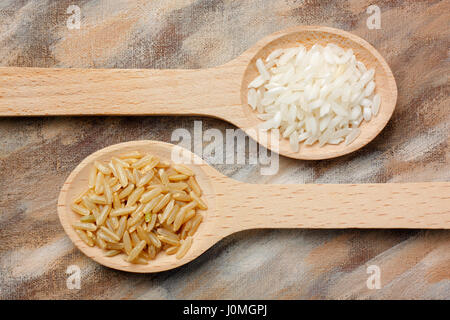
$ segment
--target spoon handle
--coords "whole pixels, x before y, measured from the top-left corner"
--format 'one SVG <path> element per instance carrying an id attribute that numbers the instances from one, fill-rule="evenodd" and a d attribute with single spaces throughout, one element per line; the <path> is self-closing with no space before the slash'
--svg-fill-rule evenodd
<path id="1" fill-rule="evenodd" d="M 224 118 L 240 107 L 240 82 L 243 72 L 241 66 L 230 64 L 208 69 L 183 70 L 129 69 L 66 69 L 6 67 L 0 68 L 0 116 L 82 115 L 207 115 Z"/>
<path id="2" fill-rule="evenodd" d="M 226 234 L 246 229 L 259 228 L 419 228 L 446 229 L 450 228 L 450 182 L 413 183 L 370 184 L 278 185 L 259 185 L 233 182 L 218 192 L 218 205 L 223 214 L 221 226 L 233 226 L 222 230 Z"/>

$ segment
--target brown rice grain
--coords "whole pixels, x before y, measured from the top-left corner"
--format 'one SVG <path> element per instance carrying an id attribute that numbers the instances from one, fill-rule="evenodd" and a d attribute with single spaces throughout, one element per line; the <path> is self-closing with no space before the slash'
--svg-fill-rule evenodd
<path id="1" fill-rule="evenodd" d="M 96 245 L 102 249 L 106 249 L 106 247 L 107 243 L 101 238 L 98 235 L 95 239 L 95 243 L 98 244 Z"/>
<path id="2" fill-rule="evenodd" d="M 174 164 L 172 167 L 174 170 L 181 174 L 189 176 L 193 176 L 194 174 L 194 173 L 191 169 L 186 166 L 179 164 Z"/>
<path id="3" fill-rule="evenodd" d="M 113 156 L 109 162 L 94 161 L 88 177 L 88 189 L 76 198 L 71 206 L 73 211 L 81 215 L 78 222 L 73 225 L 74 229 L 85 242 L 92 246 L 94 245 L 105 250 L 105 256 L 114 256 L 124 251 L 127 255 L 126 261 L 134 263 L 145 263 L 149 260 L 154 259 L 160 251 L 164 251 L 168 254 L 175 254 L 180 257 L 185 255 L 192 242 L 190 235 L 194 234 L 201 223 L 202 217 L 196 212 L 195 208 L 206 210 L 207 205 L 201 198 L 202 192 L 195 178 L 193 170 L 187 166 L 180 164 L 172 164 L 166 161 L 161 161 L 158 157 L 143 154 L 138 151 L 130 151 L 125 155 Z"/>
<path id="4" fill-rule="evenodd" d="M 182 207 L 179 211 L 175 218 L 174 222 L 173 223 L 173 229 L 174 231 L 178 231 L 178 230 L 181 226 L 184 220 L 184 218 L 187 212 L 187 210 Z"/>
<path id="5" fill-rule="evenodd" d="M 193 201 L 190 195 L 184 193 L 184 194 L 180 192 L 177 192 L 173 194 L 173 198 L 178 201 L 187 202 Z"/>
<path id="6" fill-rule="evenodd" d="M 158 186 L 151 190 L 146 192 L 141 196 L 140 201 L 140 202 L 145 203 L 147 203 L 162 193 L 162 191 L 161 187 Z"/>
<path id="7" fill-rule="evenodd" d="M 136 184 L 136 181 L 134 176 L 131 170 L 129 169 L 125 169 L 125 171 L 127 175 L 128 181 L 131 183 Z"/>
<path id="8" fill-rule="evenodd" d="M 168 177 L 170 181 L 182 181 L 188 179 L 189 176 L 182 174 L 174 174 L 176 175 L 172 175 Z"/>
<path id="9" fill-rule="evenodd" d="M 205 202 L 200 198 L 199 198 L 192 190 L 189 195 L 190 195 L 193 200 L 197 202 L 197 207 L 202 210 L 207 210 L 208 208 Z"/>
<path id="10" fill-rule="evenodd" d="M 149 237 L 147 232 L 143 230 L 144 229 L 140 226 L 137 226 L 136 229 L 138 235 L 140 239 L 145 241 L 148 245 L 152 245 L 152 242 Z"/>
<path id="11" fill-rule="evenodd" d="M 106 249 L 115 250 L 124 250 L 124 244 L 122 243 L 107 243 L 106 245 Z"/>
<path id="12" fill-rule="evenodd" d="M 101 231 L 106 235 L 117 242 L 120 241 L 120 238 L 112 231 L 104 226 L 100 226 Z"/>
<path id="13" fill-rule="evenodd" d="M 138 170 L 134 168 L 133 169 L 133 175 L 135 182 L 136 186 L 142 177 L 139 171 L 140 170 Z"/>
<path id="14" fill-rule="evenodd" d="M 181 244 L 176 256 L 177 259 L 181 259 L 185 256 L 187 252 L 190 248 L 192 245 L 192 241 L 193 243 L 192 237 L 189 237 L 184 240 L 181 241 Z"/>
<path id="15" fill-rule="evenodd" d="M 130 166 L 138 161 L 138 159 L 132 158 L 125 158 L 127 159 L 122 159 L 130 165 Z"/>
<path id="16" fill-rule="evenodd" d="M 191 229 L 192 225 L 192 219 L 188 221 L 182 226 L 181 233 L 181 239 L 185 239 L 188 235 L 188 231 Z"/>
<path id="17" fill-rule="evenodd" d="M 125 251 L 127 255 L 129 255 L 132 249 L 132 245 L 130 236 L 128 232 L 129 231 L 125 231 L 123 235 L 123 237 L 124 251 Z"/>
<path id="18" fill-rule="evenodd" d="M 146 265 L 148 264 L 148 260 L 144 259 L 146 258 L 140 257 L 138 257 L 132 261 L 131 262 L 131 263 L 136 264 Z M 126 261 L 130 262 L 127 260 L 126 260 Z"/>
<path id="19" fill-rule="evenodd" d="M 119 181 L 122 187 L 125 188 L 128 186 L 128 178 L 124 168 L 119 164 L 117 162 L 113 162 L 114 167 L 115 166 L 118 176 Z"/>
<path id="20" fill-rule="evenodd" d="M 114 230 L 117 230 L 119 226 L 119 222 L 118 217 L 111 217 L 109 218 L 110 220 Z"/>
<path id="21" fill-rule="evenodd" d="M 92 213 L 96 219 L 97 219 L 97 218 L 100 214 L 100 213 L 99 209 L 96 205 L 94 209 L 93 207 Z"/>
<path id="22" fill-rule="evenodd" d="M 150 257 L 148 253 L 144 250 L 139 254 L 139 257 L 141 257 L 148 261 L 149 259 L 150 261 Z"/>
<path id="23" fill-rule="evenodd" d="M 175 254 L 179 250 L 179 246 L 171 246 L 165 250 L 166 254 L 171 255 Z"/>
<path id="24" fill-rule="evenodd" d="M 121 208 L 121 202 L 118 196 L 117 192 L 114 192 L 113 195 L 113 209 L 117 209 Z"/>
<path id="25" fill-rule="evenodd" d="M 88 180 L 88 185 L 89 189 L 93 189 L 95 186 L 95 182 L 97 175 L 97 168 L 94 166 L 93 166 L 90 168 Z"/>
<path id="26" fill-rule="evenodd" d="M 110 187 L 112 187 L 118 183 L 119 182 L 118 178 L 114 177 L 113 175 L 112 177 L 110 177 L 107 179 L 105 179 Z"/>
<path id="27" fill-rule="evenodd" d="M 169 191 L 181 191 L 186 189 L 190 186 L 187 183 L 183 182 L 172 182 L 167 185 L 167 186 L 169 189 Z"/>
<path id="28" fill-rule="evenodd" d="M 142 219 L 143 222 L 144 218 L 144 213 L 141 211 L 140 211 L 133 217 L 129 219 L 128 218 L 127 228 L 130 228 L 138 224 Z"/>
<path id="29" fill-rule="evenodd" d="M 145 185 L 153 178 L 154 174 L 154 173 L 152 170 L 141 177 L 140 178 L 137 183 L 137 187 L 140 187 Z"/>
<path id="30" fill-rule="evenodd" d="M 157 220 L 157 216 L 156 214 L 152 214 L 149 222 L 148 223 L 147 230 L 150 231 L 154 228 Z"/>
<path id="31" fill-rule="evenodd" d="M 111 173 L 111 169 L 106 166 L 100 162 L 96 160 L 95 162 L 94 160 L 94 165 L 97 169 L 100 172 L 105 175 L 110 175 Z"/>
<path id="32" fill-rule="evenodd" d="M 167 237 L 163 235 L 158 235 L 158 239 L 162 242 L 163 242 L 172 246 L 178 246 L 180 244 L 179 240 L 174 239 L 170 237 Z"/>
<path id="33" fill-rule="evenodd" d="M 146 214 L 152 211 L 153 209 L 160 201 L 164 196 L 161 194 L 160 194 L 155 198 L 153 199 L 144 206 L 143 211 Z"/>
<path id="34" fill-rule="evenodd" d="M 92 194 L 94 195 L 89 195 L 89 199 L 95 204 L 105 205 L 106 203 L 106 198 L 103 196 L 98 195 L 96 194 Z"/>
<path id="35" fill-rule="evenodd" d="M 126 153 L 119 156 L 120 159 L 125 159 L 130 158 L 139 159 L 143 157 L 143 155 L 138 151 L 133 151 Z"/>
<path id="36" fill-rule="evenodd" d="M 148 235 L 149 238 L 152 243 L 156 248 L 160 248 L 161 246 L 161 242 L 159 238 L 152 232 L 149 232 Z"/>
<path id="37" fill-rule="evenodd" d="M 82 197 L 82 203 L 84 206 L 85 207 L 91 211 L 95 210 L 96 208 L 96 206 L 89 197 L 90 196 L 86 195 Z"/>
<path id="38" fill-rule="evenodd" d="M 85 242 L 88 246 L 93 247 L 94 245 L 94 241 L 93 239 L 88 237 L 86 233 L 83 230 L 77 229 L 75 231 L 83 242 Z"/>
<path id="39" fill-rule="evenodd" d="M 122 188 L 121 184 L 119 183 L 121 182 L 118 183 L 112 187 L 111 186 L 111 190 L 114 194 L 115 193 L 121 190 Z"/>
<path id="40" fill-rule="evenodd" d="M 92 214 L 90 215 L 82 216 L 80 219 L 81 222 L 90 223 L 92 223 L 96 221 L 96 219 L 94 215 Z"/>
<path id="41" fill-rule="evenodd" d="M 134 216 L 141 211 L 143 211 L 143 209 L 145 205 L 141 203 L 140 202 L 137 206 L 137 207 L 133 213 L 132 212 L 131 216 Z"/>
<path id="42" fill-rule="evenodd" d="M 154 259 L 156 256 L 157 252 L 155 246 L 151 245 L 149 245 L 148 248 L 147 253 L 148 251 L 149 257 L 150 259 Z"/>
<path id="43" fill-rule="evenodd" d="M 99 171 L 97 174 L 95 184 L 94 190 L 96 194 L 101 195 L 99 194 L 103 194 L 104 186 L 104 177 L 103 173 Z"/>
<path id="44" fill-rule="evenodd" d="M 160 223 L 164 223 L 167 219 L 171 212 L 175 204 L 175 200 L 173 198 L 166 206 L 161 216 Z"/>
<path id="45" fill-rule="evenodd" d="M 156 158 L 154 159 L 142 169 L 141 170 L 143 174 L 144 172 L 144 174 L 154 169 L 159 162 L 159 159 Z"/>
<path id="46" fill-rule="evenodd" d="M 134 231 L 132 232 L 130 232 L 131 242 L 132 240 L 133 247 L 137 245 L 141 240 L 138 236 L 136 232 Z"/>
<path id="47" fill-rule="evenodd" d="M 137 258 L 141 251 L 145 248 L 146 244 L 147 243 L 143 240 L 141 240 L 136 246 L 136 247 L 131 250 L 130 254 L 127 259 L 128 262 L 131 262 Z"/>
<path id="48" fill-rule="evenodd" d="M 162 183 L 163 183 L 163 185 L 167 186 L 169 183 L 168 177 L 167 173 L 164 168 L 162 168 L 158 170 L 158 174 L 160 178 Z"/>
<path id="49" fill-rule="evenodd" d="M 203 219 L 202 215 L 198 214 L 192 219 L 192 226 L 188 232 L 189 237 L 190 236 L 193 236 L 197 230 L 199 226 Z"/>
<path id="50" fill-rule="evenodd" d="M 133 191 L 135 187 L 136 186 L 132 183 L 131 183 L 119 193 L 119 199 L 121 200 L 129 196 Z"/>
<path id="51" fill-rule="evenodd" d="M 96 222 L 97 226 L 102 226 L 105 222 L 109 215 L 111 211 L 111 207 L 109 205 L 105 205 L 101 211 L 99 215 L 96 219 Z"/>
<path id="52" fill-rule="evenodd" d="M 110 168 L 113 175 L 115 177 L 118 179 L 119 177 L 118 178 L 118 173 L 116 168 L 113 163 L 112 160 L 108 162 L 108 167 Z"/>
<path id="53" fill-rule="evenodd" d="M 192 210 L 187 211 L 187 214 L 186 212 L 183 222 L 182 220 L 182 224 L 184 224 L 195 216 L 196 212 L 195 213 L 195 209 L 190 209 Z"/>
<path id="54" fill-rule="evenodd" d="M 169 193 L 167 193 L 157 204 L 152 210 L 152 213 L 157 213 L 161 210 L 168 204 L 171 199 L 171 196 L 173 196 Z"/>
<path id="55" fill-rule="evenodd" d="M 195 177 L 191 176 L 188 180 L 187 182 L 190 187 L 198 197 L 201 197 L 202 193 L 201 189 L 196 180 Z"/>
<path id="56" fill-rule="evenodd" d="M 87 194 L 89 190 L 85 190 L 85 191 L 81 193 L 74 199 L 73 203 L 75 204 L 79 204 L 82 200 L 83 196 L 87 195 Z"/>
<path id="57" fill-rule="evenodd" d="M 121 253 L 121 250 L 109 250 L 105 252 L 105 256 L 110 257 L 112 257 L 117 255 Z"/>
<path id="58" fill-rule="evenodd" d="M 122 215 L 119 221 L 119 227 L 117 229 L 116 233 L 118 236 L 118 237 L 122 239 L 127 226 L 127 217 Z"/>
<path id="59" fill-rule="evenodd" d="M 110 237 L 101 230 L 100 230 L 96 232 L 97 236 L 98 237 L 99 237 L 104 240 L 104 241 L 114 243 L 115 243 L 119 242 L 114 239 Z"/>
<path id="60" fill-rule="evenodd" d="M 95 231 L 97 230 L 97 226 L 93 223 L 87 223 L 79 222 L 75 222 L 73 225 L 74 228 L 76 229 L 88 231 Z"/>
<path id="61" fill-rule="evenodd" d="M 111 210 L 110 215 L 111 216 L 116 216 L 127 215 L 131 213 L 135 210 L 137 206 L 134 206 L 130 207 L 125 207 Z"/>
<path id="62" fill-rule="evenodd" d="M 157 233 L 163 236 L 174 239 L 174 240 L 179 241 L 179 238 L 177 234 L 165 228 L 158 228 L 157 231 Z"/>
<path id="63" fill-rule="evenodd" d="M 113 201 L 113 194 L 111 188 L 107 182 L 105 180 L 104 185 L 104 193 L 106 204 L 111 205 Z"/>
<path id="64" fill-rule="evenodd" d="M 170 167 L 170 163 L 169 162 L 160 160 L 158 164 L 155 166 L 158 168 L 166 168 Z"/>
<path id="65" fill-rule="evenodd" d="M 112 157 L 113 164 L 114 162 L 120 166 L 125 169 L 131 167 L 130 164 L 125 161 L 121 159 L 116 157 Z"/>
<path id="66" fill-rule="evenodd" d="M 71 210 L 81 215 L 86 216 L 90 214 L 90 210 L 82 206 L 75 204 L 71 204 Z"/>
<path id="67" fill-rule="evenodd" d="M 126 206 L 132 206 L 137 202 L 144 192 L 145 190 L 145 188 L 141 186 L 141 187 L 136 188 L 129 196 L 127 200 Z"/>
<path id="68" fill-rule="evenodd" d="M 140 159 L 132 165 L 131 165 L 133 168 L 140 169 L 142 168 L 151 162 L 153 158 L 154 157 L 150 155 L 146 155 Z"/>
<path id="69" fill-rule="evenodd" d="M 172 224 L 174 221 L 180 209 L 180 206 L 177 204 L 176 203 L 166 222 L 169 224 Z"/>

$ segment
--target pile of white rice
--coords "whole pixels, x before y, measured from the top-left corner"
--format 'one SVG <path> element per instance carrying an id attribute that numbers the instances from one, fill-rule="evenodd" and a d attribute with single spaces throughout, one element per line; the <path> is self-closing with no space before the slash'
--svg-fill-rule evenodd
<path id="1" fill-rule="evenodd" d="M 278 49 L 270 53 L 264 63 L 260 58 L 256 62 L 256 66 L 260 74 L 248 85 L 248 103 L 252 109 L 258 111 L 258 117 L 266 122 L 260 124 L 260 129 L 265 130 L 279 129 L 284 138 L 289 138 L 291 147 L 294 152 L 299 152 L 299 143 L 303 142 L 307 145 L 312 145 L 317 142 L 321 146 L 327 144 L 338 144 L 344 141 L 347 145 L 353 142 L 359 135 L 361 131 L 359 127 L 363 120 L 370 121 L 372 117 L 378 114 L 380 103 L 380 95 L 375 93 L 374 69 L 367 69 L 363 62 L 357 60 L 351 49 L 346 50 L 334 44 L 329 44 L 325 47 L 316 44 L 309 50 L 302 46 L 285 49 Z"/>

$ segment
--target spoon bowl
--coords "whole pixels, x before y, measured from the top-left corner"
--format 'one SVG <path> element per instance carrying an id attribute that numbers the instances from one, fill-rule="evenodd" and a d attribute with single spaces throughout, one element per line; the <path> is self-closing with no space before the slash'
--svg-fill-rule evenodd
<path id="1" fill-rule="evenodd" d="M 83 253 L 99 263 L 120 270 L 138 272 L 149 272 L 149 266 L 129 263 L 123 260 L 123 256 L 106 257 L 100 248 L 96 247 L 90 247 L 79 238 L 72 226 L 72 224 L 79 220 L 79 215 L 74 212 L 70 209 L 71 201 L 85 190 L 88 183 L 89 168 L 93 164 L 95 160 L 102 161 L 108 161 L 113 157 L 128 152 L 137 150 L 146 153 L 154 155 L 162 159 L 171 159 L 173 149 L 173 145 L 161 142 L 151 141 L 139 141 L 130 143 L 122 143 L 105 148 L 92 154 L 83 160 L 73 171 L 65 183 L 61 191 L 58 202 L 58 214 L 65 231 L 76 245 Z M 208 233 L 208 230 L 216 230 L 219 226 L 216 225 L 218 219 L 210 218 L 217 210 L 215 202 L 215 193 L 208 172 L 211 169 L 203 160 L 191 153 L 192 160 L 196 165 L 190 167 L 195 171 L 196 178 L 203 191 L 203 198 L 208 204 L 209 210 L 202 213 L 203 217 L 203 221 L 200 225 L 195 237 L 195 243 L 183 259 L 178 260 L 173 256 L 160 253 L 157 259 L 153 261 L 151 271 L 153 272 L 166 270 L 171 268 L 175 260 L 181 265 L 195 258 L 208 248 L 218 241 L 215 235 Z"/>
<path id="2" fill-rule="evenodd" d="M 264 39 L 254 47 L 259 48 L 246 53 L 251 59 L 245 71 L 241 87 L 241 99 L 243 108 L 247 118 L 250 119 L 249 124 L 253 130 L 247 130 L 247 134 L 269 149 L 275 149 L 272 144 L 275 140 L 279 145 L 280 154 L 293 158 L 307 160 L 316 160 L 332 158 L 347 154 L 361 148 L 375 138 L 388 122 L 395 108 L 397 97 L 397 87 L 391 70 L 386 62 L 376 49 L 364 40 L 348 32 L 326 27 L 297 27 L 274 34 Z M 345 49 L 352 49 L 357 59 L 365 64 L 368 69 L 373 68 L 375 73 L 376 92 L 380 94 L 382 103 L 378 115 L 368 122 L 364 121 L 360 124 L 361 133 L 357 139 L 348 146 L 343 142 L 337 145 L 327 144 L 319 148 L 318 143 L 308 146 L 301 143 L 299 152 L 293 152 L 290 147 L 288 138 L 278 141 L 277 137 L 272 137 L 270 131 L 268 139 L 259 139 L 255 133 L 259 124 L 263 122 L 257 117 L 257 113 L 247 106 L 248 84 L 259 75 L 256 66 L 256 61 L 260 58 L 264 61 L 270 53 L 279 48 L 289 48 L 301 45 L 309 49 L 316 44 L 324 46 L 330 43 L 334 43 Z"/>
<path id="3" fill-rule="evenodd" d="M 64 69 L 20 68 L 14 67 L 0 68 L 0 116 L 87 115 L 201 115 L 219 118 L 232 123 L 243 130 L 262 145 L 287 157 L 306 160 L 334 158 L 355 151 L 368 143 L 385 127 L 395 108 L 397 96 L 397 89 L 394 77 L 388 65 L 376 49 L 359 37 L 343 30 L 318 26 L 298 26 L 272 34 L 259 41 L 252 47 L 233 60 L 221 66 L 206 69 L 190 70 L 109 69 Z M 358 59 L 375 70 L 376 91 L 381 97 L 380 113 L 368 123 L 363 122 L 360 135 L 352 144 L 326 145 L 322 147 L 301 145 L 299 152 L 292 152 L 287 139 L 279 139 L 270 132 L 268 137 L 258 134 L 258 125 L 262 122 L 247 104 L 248 83 L 256 76 L 255 61 L 259 58 L 265 58 L 273 49 L 291 47 L 301 44 L 308 48 L 316 43 L 324 45 L 332 42 L 346 49 L 351 48 Z"/>
<path id="4" fill-rule="evenodd" d="M 163 271 L 178 267 L 196 258 L 221 239 L 237 231 L 260 228 L 450 228 L 450 183 L 369 184 L 285 185 L 257 185 L 238 182 L 221 174 L 198 157 L 186 150 L 168 143 L 144 140 L 116 144 L 97 151 L 85 158 L 71 173 L 62 187 L 58 200 L 58 215 L 64 230 L 76 246 L 86 255 L 101 264 L 111 268 L 125 271 L 146 273 Z M 103 161 L 127 152 L 135 150 L 155 155 L 165 160 L 174 159 L 174 155 L 184 152 L 186 163 L 195 173 L 198 182 L 203 191 L 203 197 L 208 205 L 208 210 L 202 214 L 204 219 L 194 236 L 192 246 L 185 256 L 179 260 L 172 255 L 161 253 L 146 265 L 134 264 L 125 261 L 122 255 L 107 258 L 99 247 L 90 247 L 79 238 L 72 226 L 80 217 L 70 209 L 70 204 L 88 185 L 89 168 L 96 160 Z"/>

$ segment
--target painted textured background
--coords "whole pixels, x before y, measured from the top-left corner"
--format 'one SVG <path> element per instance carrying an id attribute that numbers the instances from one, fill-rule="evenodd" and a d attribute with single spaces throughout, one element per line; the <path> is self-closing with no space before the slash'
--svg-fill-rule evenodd
<path id="1" fill-rule="evenodd" d="M 157 274 L 131 274 L 108 269 L 91 261 L 75 248 L 65 235 L 56 215 L 56 203 L 59 190 L 69 173 L 88 154 L 107 145 L 135 139 L 156 139 L 169 142 L 174 129 L 183 127 L 193 131 L 193 120 L 202 120 L 204 129 L 217 128 L 223 132 L 233 126 L 222 121 L 196 117 L 42 117 L 38 118 L 0 118 L 0 299 L 74 298 L 79 299 L 119 298 L 162 299 L 179 298 L 346 299 L 405 298 L 450 299 L 450 231 L 440 230 L 256 230 L 238 233 L 223 240 L 195 261 L 178 269 Z M 0 5 L 0 66 L 116 68 L 202 68 L 224 63 L 237 56 L 260 38 L 275 31 L 294 25 L 326 25 L 350 31 L 366 39 L 380 51 L 392 68 L 397 81 L 399 96 L 395 113 L 385 130 L 369 145 L 358 152 L 333 160 L 304 162 L 280 157 L 280 173 L 272 177 L 261 176 L 257 165 L 215 165 L 218 170 L 237 180 L 259 183 L 338 183 L 450 181 L 449 145 L 450 121 L 449 102 L 450 46 L 450 1 L 375 1 L 381 9 L 381 30 L 368 30 L 366 9 L 373 2 L 361 1 L 257 1 L 129 1 L 121 0 L 51 1 L 1 0 Z M 65 268 L 74 264 L 80 266 L 82 273 L 82 290 L 67 290 Z M 68 30 L 66 9 L 71 3 L 81 7 L 81 30 Z M 368 265 L 378 265 L 381 270 L 381 290 L 369 290 L 366 286 Z"/>

